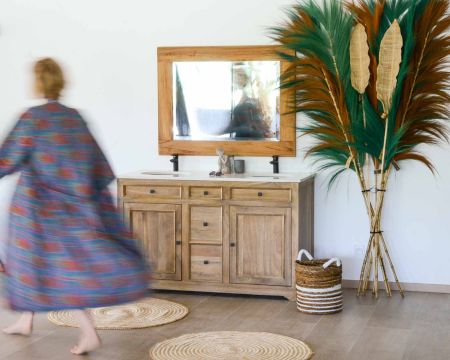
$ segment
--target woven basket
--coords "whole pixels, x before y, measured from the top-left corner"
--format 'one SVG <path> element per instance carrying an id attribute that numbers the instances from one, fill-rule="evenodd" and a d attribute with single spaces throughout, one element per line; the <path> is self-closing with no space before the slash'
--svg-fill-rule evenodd
<path id="1" fill-rule="evenodd" d="M 331 314 L 339 312 L 343 310 L 342 281 L 342 266 L 340 260 L 336 258 L 316 260 L 305 250 L 301 250 L 298 256 L 296 264 L 297 309 L 301 312 L 312 314 Z M 303 254 L 307 256 L 308 260 L 301 260 Z"/>

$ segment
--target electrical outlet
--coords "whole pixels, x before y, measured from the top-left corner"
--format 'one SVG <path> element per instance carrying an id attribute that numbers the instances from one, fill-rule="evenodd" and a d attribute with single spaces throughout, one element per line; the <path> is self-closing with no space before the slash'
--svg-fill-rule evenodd
<path id="1" fill-rule="evenodd" d="M 360 243 L 354 243 L 353 248 L 354 255 L 359 256 L 357 257 L 362 257 L 364 253 L 364 246 Z"/>

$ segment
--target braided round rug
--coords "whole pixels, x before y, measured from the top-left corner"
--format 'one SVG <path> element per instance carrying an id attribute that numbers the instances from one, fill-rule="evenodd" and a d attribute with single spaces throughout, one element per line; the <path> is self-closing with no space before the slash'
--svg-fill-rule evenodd
<path id="1" fill-rule="evenodd" d="M 165 300 L 153 298 L 148 298 L 136 302 L 114 306 L 90 309 L 89 312 L 95 325 L 96 329 L 105 330 L 120 330 L 137 329 L 162 325 L 174 322 L 183 318 L 188 314 L 188 308 L 180 304 Z M 78 327 L 77 321 L 70 310 L 58 311 L 48 313 L 47 317 L 49 321 L 59 326 Z"/>
<path id="2" fill-rule="evenodd" d="M 209 332 L 189 334 L 158 343 L 150 349 L 150 359 L 155 360 L 306 360 L 311 358 L 313 354 L 312 350 L 304 342 L 288 337 L 271 333 L 255 332 L 244 332 L 225 331 L 221 332 Z"/>

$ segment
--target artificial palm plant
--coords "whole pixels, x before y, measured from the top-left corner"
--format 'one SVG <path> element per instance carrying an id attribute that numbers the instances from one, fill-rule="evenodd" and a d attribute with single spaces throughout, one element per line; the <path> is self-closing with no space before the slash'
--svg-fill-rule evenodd
<path id="1" fill-rule="evenodd" d="M 273 29 L 274 38 L 286 49 L 281 54 L 291 65 L 282 77 L 282 87 L 293 90 L 291 104 L 293 111 L 305 113 L 309 120 L 302 128 L 304 134 L 312 136 L 315 140 L 306 153 L 317 160 L 320 170 L 331 170 L 330 185 L 345 171 L 353 171 L 358 178 L 370 222 L 370 236 L 361 272 L 358 294 L 364 293 L 373 279 L 373 293 L 378 297 L 378 277 L 381 270 L 387 293 L 392 295 L 387 273 L 388 264 L 403 297 L 403 292 L 396 274 L 381 227 L 382 211 L 389 178 L 393 171 L 400 171 L 402 161 L 413 160 L 423 163 L 434 173 L 434 168 L 430 160 L 424 156 L 419 145 L 434 144 L 447 139 L 450 97 L 447 91 L 450 81 L 447 61 L 450 54 L 450 34 L 449 0 L 363 0 L 343 2 L 339 0 L 325 0 L 320 5 L 312 0 L 295 4 L 287 13 L 288 19 L 283 25 Z"/>

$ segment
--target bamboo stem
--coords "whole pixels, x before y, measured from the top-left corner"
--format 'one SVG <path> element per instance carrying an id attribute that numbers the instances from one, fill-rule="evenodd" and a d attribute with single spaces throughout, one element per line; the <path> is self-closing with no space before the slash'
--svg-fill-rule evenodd
<path id="1" fill-rule="evenodd" d="M 364 293 L 368 290 L 371 273 L 372 273 L 373 257 L 372 252 L 370 258 L 369 266 L 367 270 L 366 278 L 364 279 L 363 290 Z"/>
<path id="2" fill-rule="evenodd" d="M 357 294 L 359 296 L 363 290 L 363 280 L 366 270 L 367 259 L 368 259 L 370 253 L 371 255 L 371 250 L 373 238 L 373 234 L 372 234 L 369 240 L 366 251 L 365 256 L 363 262 L 362 269 L 361 267 L 360 279 Z"/>
<path id="3" fill-rule="evenodd" d="M 378 263 L 379 259 L 378 246 L 378 236 L 375 237 L 374 248 L 374 253 L 375 251 L 374 260 L 374 274 L 373 293 L 377 299 L 378 297 Z"/>
<path id="4" fill-rule="evenodd" d="M 376 201 L 376 210 L 375 212 L 376 220 L 381 223 L 381 212 L 383 207 L 386 189 L 387 183 L 390 173 L 392 169 L 392 166 L 389 166 L 389 167 L 385 173 L 382 169 L 381 171 L 382 173 L 380 177 L 380 182 L 379 187 L 377 184 Z"/>
<path id="5" fill-rule="evenodd" d="M 391 289 L 389 284 L 389 280 L 387 274 L 381 249 L 379 249 L 380 259 L 380 264 L 382 271 L 385 285 L 385 289 L 389 297 L 393 296 L 392 295 Z M 380 246 L 379 243 L 378 246 Z"/>
<path id="6" fill-rule="evenodd" d="M 402 126 L 404 122 L 406 117 L 407 111 L 409 108 L 412 98 L 413 91 L 415 87 L 417 80 L 417 79 L 419 72 L 420 67 L 421 69 L 423 59 L 425 54 L 425 49 L 428 44 L 429 39 L 430 35 L 430 32 L 428 32 L 423 43 L 423 45 L 419 59 L 418 65 L 416 68 L 415 74 L 414 75 L 414 79 L 410 91 L 408 95 L 408 99 L 406 103 L 405 111 L 402 115 L 402 118 L 400 123 L 400 127 Z"/>
<path id="7" fill-rule="evenodd" d="M 382 157 L 381 170 L 381 178 L 383 179 L 385 164 L 385 160 L 387 141 L 388 133 L 389 117 L 389 113 L 386 113 L 385 127 L 384 140 L 381 157 Z"/>
<path id="8" fill-rule="evenodd" d="M 402 297 L 403 299 L 404 297 L 404 293 L 400 283 L 397 276 L 396 271 L 390 256 L 385 240 L 383 236 L 381 234 L 381 238 L 383 245 L 384 250 L 387 257 L 393 274 L 398 288 Z"/>
<path id="9" fill-rule="evenodd" d="M 365 156 L 365 163 L 363 167 L 363 176 L 366 180 L 366 184 L 364 185 L 368 187 L 367 189 L 370 189 L 371 182 L 370 181 L 370 158 L 368 153 L 366 153 Z M 360 98 L 362 107 L 363 123 L 365 129 L 367 125 L 366 115 L 363 96 L 364 95 L 360 94 Z M 371 203 L 370 200 L 370 196 L 369 199 L 369 203 Z"/>

